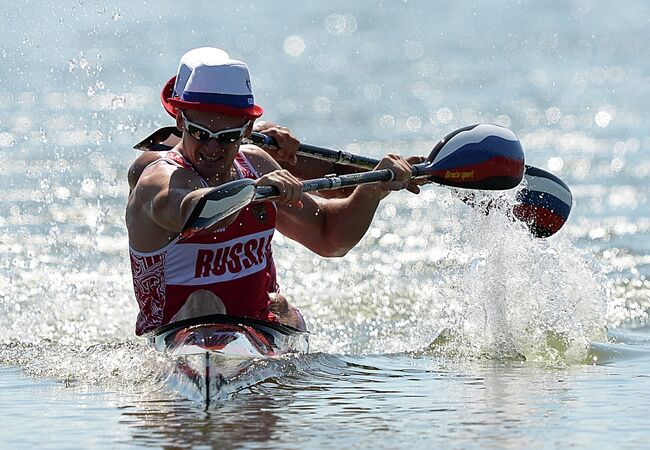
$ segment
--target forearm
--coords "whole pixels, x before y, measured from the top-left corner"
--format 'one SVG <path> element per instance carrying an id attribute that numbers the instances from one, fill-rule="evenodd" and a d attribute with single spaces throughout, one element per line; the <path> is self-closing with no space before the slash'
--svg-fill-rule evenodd
<path id="1" fill-rule="evenodd" d="M 320 199 L 306 194 L 302 199 L 303 207 L 298 209 L 288 205 L 278 205 L 277 229 L 284 235 L 300 243 L 321 256 L 330 257 L 343 256 L 360 241 L 368 229 L 380 202 L 389 192 L 377 185 L 358 186 L 349 197 L 341 199 Z"/>
<path id="2" fill-rule="evenodd" d="M 209 189 L 204 188 L 190 191 L 182 190 L 176 191 L 171 188 L 168 192 L 164 192 L 154 198 L 150 214 L 153 221 L 166 230 L 177 233 L 182 232 L 187 220 L 196 206 L 200 199 Z"/>
<path id="3" fill-rule="evenodd" d="M 380 202 L 390 192 L 379 190 L 376 186 L 370 185 L 358 186 L 349 197 L 342 199 L 333 199 L 323 203 L 322 210 L 324 219 L 323 228 L 323 234 L 330 245 L 330 256 L 343 256 L 357 244 L 363 238 L 372 222 L 375 213 Z"/>
<path id="4" fill-rule="evenodd" d="M 210 189 L 205 188 L 203 189 L 198 189 L 190 192 L 184 196 L 180 204 L 180 211 L 179 216 L 182 222 L 181 225 L 181 231 L 190 216 L 196 207 L 199 201 Z"/>

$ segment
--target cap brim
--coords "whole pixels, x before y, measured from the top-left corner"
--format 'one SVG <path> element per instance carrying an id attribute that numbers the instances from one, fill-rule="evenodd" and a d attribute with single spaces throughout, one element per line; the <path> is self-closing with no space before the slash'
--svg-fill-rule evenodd
<path id="1" fill-rule="evenodd" d="M 188 109 L 221 113 L 226 115 L 251 119 L 259 118 L 263 113 L 263 109 L 257 105 L 247 108 L 236 108 L 223 105 L 184 101 L 178 98 L 172 97 L 176 77 L 174 76 L 166 83 L 161 93 L 161 101 L 164 108 L 167 113 L 175 119 L 177 114 L 177 109 Z"/>

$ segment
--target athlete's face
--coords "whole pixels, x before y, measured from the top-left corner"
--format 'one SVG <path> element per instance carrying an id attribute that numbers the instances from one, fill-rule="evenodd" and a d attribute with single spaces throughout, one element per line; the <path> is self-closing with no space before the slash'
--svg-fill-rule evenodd
<path id="1" fill-rule="evenodd" d="M 218 182 L 223 182 L 227 181 L 236 155 L 243 138 L 251 134 L 252 122 L 242 118 L 224 115 L 217 113 L 192 110 L 179 111 L 177 118 L 177 126 L 183 131 L 182 146 L 181 151 L 183 155 L 203 177 Z"/>

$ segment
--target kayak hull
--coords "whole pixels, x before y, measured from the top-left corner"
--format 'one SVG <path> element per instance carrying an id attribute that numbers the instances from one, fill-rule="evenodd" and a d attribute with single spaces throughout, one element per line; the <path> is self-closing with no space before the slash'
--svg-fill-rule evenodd
<path id="1" fill-rule="evenodd" d="M 203 400 L 207 407 L 213 400 L 224 396 L 223 388 L 234 379 L 253 371 L 254 365 L 261 359 L 273 358 L 291 353 L 305 353 L 309 351 L 308 332 L 285 325 L 229 315 L 209 315 L 181 321 L 166 325 L 152 332 L 150 338 L 154 348 L 172 358 L 172 365 L 166 376 L 166 382 L 176 391 L 191 399 Z"/>

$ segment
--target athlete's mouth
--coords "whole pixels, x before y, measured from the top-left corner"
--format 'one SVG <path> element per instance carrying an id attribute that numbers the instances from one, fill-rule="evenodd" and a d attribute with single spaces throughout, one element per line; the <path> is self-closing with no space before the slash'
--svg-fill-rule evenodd
<path id="1" fill-rule="evenodd" d="M 201 159 L 202 159 L 209 162 L 213 162 L 217 161 L 221 159 L 221 155 L 209 156 L 205 154 L 201 153 L 199 155 Z"/>

